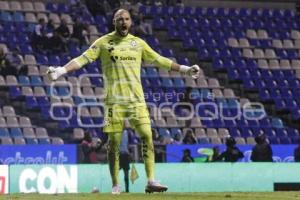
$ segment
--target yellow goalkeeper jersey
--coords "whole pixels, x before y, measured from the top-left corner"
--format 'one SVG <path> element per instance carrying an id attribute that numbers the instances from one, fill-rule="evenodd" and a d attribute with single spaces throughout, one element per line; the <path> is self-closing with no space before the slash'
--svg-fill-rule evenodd
<path id="1" fill-rule="evenodd" d="M 80 56 L 74 59 L 81 66 L 85 65 L 94 61 L 100 58 L 103 74 L 104 86 L 106 94 L 105 103 L 107 104 L 124 103 L 145 103 L 144 95 L 142 87 L 140 74 L 142 61 L 161 67 L 170 71 L 172 60 L 162 56 L 157 53 L 143 40 L 138 37 L 129 34 L 125 37 L 120 37 L 113 32 L 103 36 L 98 39 Z"/>

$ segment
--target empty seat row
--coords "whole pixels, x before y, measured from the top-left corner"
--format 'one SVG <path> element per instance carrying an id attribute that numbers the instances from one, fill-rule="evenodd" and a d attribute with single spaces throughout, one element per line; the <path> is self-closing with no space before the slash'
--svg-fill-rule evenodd
<path id="1" fill-rule="evenodd" d="M 9 22 L 21 22 L 34 23 L 38 23 L 39 19 L 44 19 L 46 23 L 50 20 L 52 20 L 54 24 L 60 24 L 62 20 L 66 21 L 67 24 L 73 24 L 73 21 L 70 15 L 66 14 L 62 14 L 59 16 L 58 14 L 52 13 L 49 14 L 41 12 L 37 13 L 31 12 L 27 12 L 23 14 L 22 12 L 12 12 L 2 11 L 0 15 L 0 21 Z"/>
<path id="2" fill-rule="evenodd" d="M 232 37 L 228 39 L 228 44 L 230 47 L 239 48 L 255 48 L 255 47 L 263 44 L 257 44 L 260 42 L 264 42 L 265 46 L 265 48 L 269 48 L 286 49 L 300 49 L 300 40 L 298 39 L 294 40 L 286 39 L 283 40 L 275 39 L 274 40 L 269 38 L 269 40 L 256 40 L 244 38 L 232 38 Z"/>
<path id="3" fill-rule="evenodd" d="M 4 117 L 0 117 L 0 127 L 30 127 L 32 126 L 31 121 L 28 117 L 17 117 L 9 116 L 5 118 Z"/>
<path id="4" fill-rule="evenodd" d="M 17 137 L 34 138 L 47 138 L 49 137 L 46 129 L 41 127 L 34 128 L 30 127 L 22 127 L 24 128 L 18 127 L 9 127 L 11 128 L 5 127 L 0 127 L 0 133 L 1 137 L 9 136 L 12 137 Z"/>
<path id="5" fill-rule="evenodd" d="M 213 17 L 240 18 L 250 17 L 249 18 L 257 17 L 269 19 L 275 18 L 282 19 L 287 18 L 291 18 L 295 17 L 295 11 L 288 9 L 280 9 L 258 8 L 239 8 L 207 7 L 192 7 L 184 6 L 186 7 L 176 6 L 175 7 L 169 6 L 157 6 L 140 6 L 139 11 L 145 15 L 153 17 L 156 16 L 188 16 L 193 18 L 197 17 L 201 17 L 206 16 Z"/>
<path id="6" fill-rule="evenodd" d="M 46 12 L 45 5 L 43 2 L 39 2 L 21 1 L 23 2 L 17 1 L 0 1 L 0 6 L 1 10 L 14 11 L 21 11 L 42 12 Z"/>
<path id="7" fill-rule="evenodd" d="M 0 144 L 3 145 L 27 145 L 25 144 L 29 145 L 46 144 L 51 144 L 60 145 L 64 144 L 64 142 L 61 138 L 57 137 L 47 138 L 32 138 L 14 137 L 15 138 L 7 137 L 0 137 Z"/>
<path id="8" fill-rule="evenodd" d="M 276 59 L 272 59 L 268 60 L 264 59 L 259 59 L 258 62 L 258 66 L 263 69 L 270 69 L 274 70 L 283 69 L 295 69 L 295 70 L 300 68 L 300 60 L 298 59 L 292 59 L 291 61 L 284 59 L 279 59 L 281 60 Z"/>
<path id="9" fill-rule="evenodd" d="M 8 75 L 4 80 L 4 76 L 0 76 L 0 85 L 3 86 L 47 86 L 47 91 L 50 86 L 54 87 L 52 93 L 57 94 L 55 93 L 60 93 L 63 88 L 66 94 L 66 90 L 70 90 L 69 86 L 74 86 L 72 95 L 76 95 L 78 93 L 78 89 L 75 87 L 86 87 L 84 92 L 93 94 L 87 90 L 92 90 L 92 88 L 88 89 L 87 87 L 95 86 L 99 87 L 103 87 L 103 78 L 99 76 L 91 77 L 86 76 L 80 78 L 72 77 L 64 78 L 66 77 L 61 77 L 58 82 L 54 84 L 49 80 L 47 76 L 31 75 L 33 76 L 20 76 L 16 77 L 12 75 Z M 155 88 L 155 87 L 176 88 L 194 87 L 203 88 L 221 88 L 218 80 L 213 78 L 203 79 L 205 78 L 201 77 L 195 80 L 188 78 L 183 79 L 181 78 L 168 78 L 142 78 L 142 83 L 144 87 Z M 58 92 L 55 87 L 58 87 Z"/>

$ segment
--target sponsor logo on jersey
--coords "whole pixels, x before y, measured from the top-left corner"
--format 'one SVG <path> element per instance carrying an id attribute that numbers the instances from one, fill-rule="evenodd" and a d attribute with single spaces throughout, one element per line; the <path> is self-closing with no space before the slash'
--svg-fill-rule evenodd
<path id="1" fill-rule="evenodd" d="M 125 57 L 121 56 L 120 59 L 122 61 L 136 61 L 136 58 L 131 56 L 127 56 Z"/>

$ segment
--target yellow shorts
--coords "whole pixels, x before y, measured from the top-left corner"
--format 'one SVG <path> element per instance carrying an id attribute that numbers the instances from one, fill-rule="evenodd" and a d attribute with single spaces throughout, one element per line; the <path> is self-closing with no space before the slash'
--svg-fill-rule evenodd
<path id="1" fill-rule="evenodd" d="M 105 110 L 105 127 L 104 125 L 103 131 L 107 133 L 112 132 L 122 132 L 124 128 L 124 121 L 126 117 L 134 130 L 136 126 L 143 124 L 151 124 L 148 110 L 146 104 L 142 103 L 144 104 L 138 103 L 136 104 L 132 103 L 134 104 L 126 105 L 118 104 L 106 105 Z"/>

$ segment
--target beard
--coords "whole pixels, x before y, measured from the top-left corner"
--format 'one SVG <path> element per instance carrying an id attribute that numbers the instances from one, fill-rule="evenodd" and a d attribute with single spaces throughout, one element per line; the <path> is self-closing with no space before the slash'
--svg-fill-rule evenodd
<path id="1" fill-rule="evenodd" d="M 121 27 L 116 27 L 116 31 L 120 36 L 125 37 L 129 34 L 129 30 L 131 29 L 125 26 L 119 26 Z"/>

